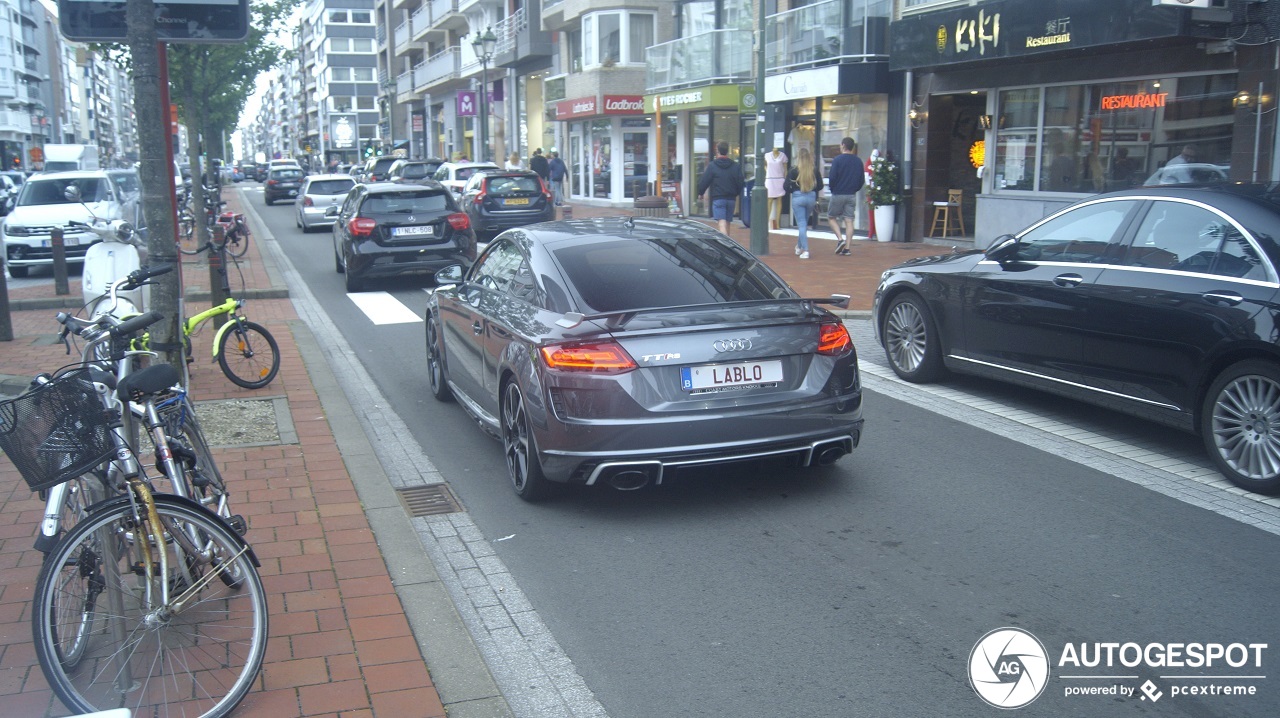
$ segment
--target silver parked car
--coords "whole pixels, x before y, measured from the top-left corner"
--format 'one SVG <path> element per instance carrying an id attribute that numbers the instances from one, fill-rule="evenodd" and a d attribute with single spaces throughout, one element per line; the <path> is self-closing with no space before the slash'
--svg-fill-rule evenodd
<path id="1" fill-rule="evenodd" d="M 298 196 L 295 201 L 295 224 L 305 232 L 310 232 L 313 228 L 333 226 L 334 216 L 326 216 L 325 211 L 332 206 L 340 206 L 345 199 L 349 191 L 357 182 L 348 174 L 323 174 L 308 176 L 304 181 Z"/>
<path id="2" fill-rule="evenodd" d="M 801 298 L 766 265 L 734 241 L 695 221 L 648 218 L 618 218 L 548 222 L 501 232 L 469 269 L 457 265 L 438 271 L 426 318 L 427 373 L 432 394 L 442 402 L 454 398 L 482 425 L 502 440 L 510 480 L 518 495 L 530 501 L 544 496 L 556 482 L 634 488 L 662 482 L 681 468 L 778 456 L 804 467 L 832 463 L 858 446 L 862 426 L 860 381 L 854 346 L 841 320 L 818 304 L 847 305 L 848 297 Z"/>

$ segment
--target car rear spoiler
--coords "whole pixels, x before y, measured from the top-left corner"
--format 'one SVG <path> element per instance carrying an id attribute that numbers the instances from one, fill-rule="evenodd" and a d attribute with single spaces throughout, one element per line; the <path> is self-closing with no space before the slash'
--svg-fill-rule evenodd
<path id="1" fill-rule="evenodd" d="M 711 303 L 630 309 L 590 314 L 575 312 L 567 312 L 555 323 L 562 328 L 571 329 L 587 321 L 607 319 L 610 326 L 623 327 L 639 314 L 675 312 L 716 308 L 729 308 L 797 303 L 808 304 L 829 304 L 841 309 L 847 309 L 851 295 L 833 294 L 825 298 L 785 298 L 750 300 L 722 303 Z"/>

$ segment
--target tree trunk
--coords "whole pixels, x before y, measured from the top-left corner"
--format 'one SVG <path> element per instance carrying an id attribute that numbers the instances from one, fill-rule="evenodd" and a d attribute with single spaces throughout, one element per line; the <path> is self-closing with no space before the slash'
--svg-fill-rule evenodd
<path id="1" fill-rule="evenodd" d="M 160 351 L 163 360 L 181 371 L 183 359 L 180 327 L 180 265 L 176 250 L 176 226 L 174 210 L 171 151 L 165 133 L 170 130 L 165 118 L 160 55 L 163 49 L 159 42 L 155 26 L 155 6 L 153 0 L 126 0 L 127 39 L 133 59 L 133 77 L 140 157 L 139 173 L 143 211 L 148 230 L 148 265 L 154 267 L 165 265 L 174 266 L 174 271 L 153 279 L 149 308 L 163 313 L 165 318 L 150 329 L 152 347 Z"/>

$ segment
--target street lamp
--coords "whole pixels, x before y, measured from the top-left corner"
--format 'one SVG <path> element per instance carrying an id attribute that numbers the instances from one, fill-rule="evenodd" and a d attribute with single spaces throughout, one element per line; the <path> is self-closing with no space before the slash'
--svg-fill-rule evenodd
<path id="1" fill-rule="evenodd" d="M 478 127 L 480 152 L 482 156 L 477 157 L 477 161 L 484 161 L 488 154 L 487 137 L 488 113 L 488 88 L 487 71 L 488 63 L 492 60 L 497 41 L 490 26 L 483 35 L 477 34 L 472 43 L 474 51 L 482 63 L 482 77 L 480 99 L 480 113 Z"/>
<path id="2" fill-rule="evenodd" d="M 388 78 L 381 83 L 381 87 L 386 94 L 387 122 L 387 138 L 390 152 L 394 154 L 395 149 L 394 130 L 394 116 L 393 103 L 395 98 L 396 80 Z"/>

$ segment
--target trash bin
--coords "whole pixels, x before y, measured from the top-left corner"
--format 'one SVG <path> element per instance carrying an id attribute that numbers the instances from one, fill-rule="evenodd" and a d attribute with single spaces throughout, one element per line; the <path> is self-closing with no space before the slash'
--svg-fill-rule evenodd
<path id="1" fill-rule="evenodd" d="M 635 199 L 634 204 L 635 216 L 652 217 L 659 217 L 666 218 L 670 216 L 668 199 L 658 196 L 647 196 Z"/>
<path id="2" fill-rule="evenodd" d="M 755 183 L 753 179 L 745 183 L 743 196 L 741 203 L 741 220 L 745 227 L 750 227 L 752 206 L 752 202 L 751 198 Z"/>

